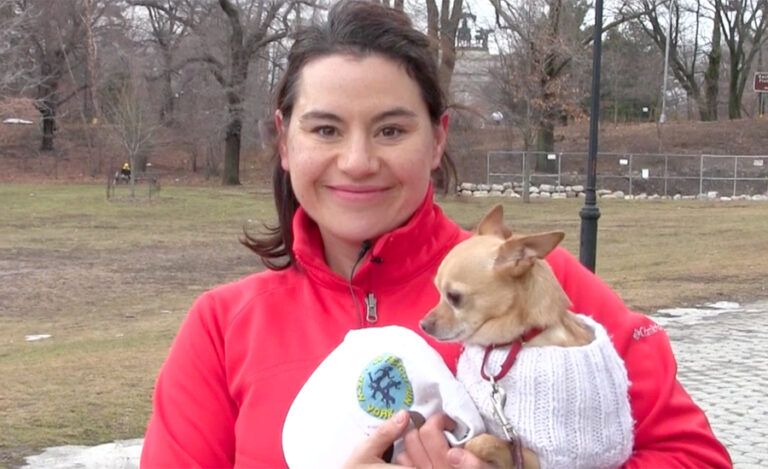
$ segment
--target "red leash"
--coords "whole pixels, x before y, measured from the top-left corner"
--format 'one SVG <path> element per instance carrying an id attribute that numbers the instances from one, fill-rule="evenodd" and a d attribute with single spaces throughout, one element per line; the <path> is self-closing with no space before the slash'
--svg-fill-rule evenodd
<path id="1" fill-rule="evenodd" d="M 510 345 L 510 343 L 489 345 L 485 349 L 481 370 L 481 375 L 483 379 L 493 382 L 497 382 L 507 374 L 513 365 L 524 344 L 530 341 L 543 331 L 535 328 L 530 330 L 511 343 L 510 349 L 499 371 L 496 375 L 492 376 L 487 375 L 485 371 L 486 363 L 492 351 L 498 348 Z"/>

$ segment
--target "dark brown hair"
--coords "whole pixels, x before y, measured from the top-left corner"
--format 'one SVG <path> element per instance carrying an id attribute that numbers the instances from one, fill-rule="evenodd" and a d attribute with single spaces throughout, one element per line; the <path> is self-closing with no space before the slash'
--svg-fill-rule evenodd
<path id="1" fill-rule="evenodd" d="M 373 54 L 385 56 L 403 65 L 409 76 L 417 82 L 432 122 L 437 125 L 441 116 L 446 109 L 446 103 L 438 79 L 435 47 L 427 36 L 414 29 L 408 16 L 403 12 L 363 0 L 342 1 L 330 8 L 326 23 L 309 27 L 299 32 L 289 52 L 286 70 L 276 88 L 274 108 L 281 111 L 285 124 L 290 120 L 296 98 L 298 83 L 302 69 L 311 60 L 336 54 L 347 54 L 362 57 Z M 273 190 L 278 216 L 278 224 L 274 227 L 267 227 L 263 236 L 258 237 L 245 233 L 240 242 L 256 253 L 267 267 L 273 270 L 281 270 L 294 264 L 292 220 L 299 205 L 292 188 L 289 174 L 281 168 L 276 138 L 272 143 L 273 175 Z M 456 179 L 455 165 L 445 153 L 440 166 L 433 174 L 434 185 L 446 191 Z"/>

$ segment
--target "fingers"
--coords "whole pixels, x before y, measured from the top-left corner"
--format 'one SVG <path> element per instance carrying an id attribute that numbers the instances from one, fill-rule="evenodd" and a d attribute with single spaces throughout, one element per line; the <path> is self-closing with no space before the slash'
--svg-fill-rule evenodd
<path id="1" fill-rule="evenodd" d="M 408 418 L 408 413 L 405 411 L 400 411 L 391 418 L 386 421 L 367 439 L 355 448 L 344 467 L 350 468 L 368 464 L 383 463 L 382 455 L 397 439 L 401 437 L 407 428 Z"/>
<path id="2" fill-rule="evenodd" d="M 461 448 L 451 448 L 447 454 L 447 463 L 449 467 L 463 469 L 494 469 L 494 466 L 487 463 L 481 460 L 468 451 Z"/>
<path id="3" fill-rule="evenodd" d="M 449 446 L 444 434 L 444 430 L 452 430 L 456 423 L 445 414 L 440 413 L 430 417 L 420 428 L 410 430 L 404 438 L 405 455 L 403 459 L 397 458 L 399 462 L 421 468 L 436 468 L 447 467 L 447 453 Z"/>

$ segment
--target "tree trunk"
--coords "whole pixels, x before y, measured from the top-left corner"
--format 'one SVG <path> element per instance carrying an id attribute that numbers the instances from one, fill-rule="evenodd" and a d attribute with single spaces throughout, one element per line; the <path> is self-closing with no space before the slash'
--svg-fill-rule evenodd
<path id="1" fill-rule="evenodd" d="M 240 153 L 242 121 L 239 117 L 233 117 L 226 129 L 224 164 L 222 185 L 240 185 L 239 174 Z"/>
<path id="2" fill-rule="evenodd" d="M 720 1 L 715 2 L 715 15 L 712 34 L 712 40 L 711 49 L 708 55 L 708 65 L 704 75 L 705 102 L 703 107 L 700 106 L 700 117 L 702 121 L 718 121 L 718 102 L 719 88 L 720 68 L 722 53 L 720 22 Z"/>
<path id="3" fill-rule="evenodd" d="M 740 73 L 738 59 L 731 57 L 731 61 L 729 81 L 729 99 L 728 103 L 729 119 L 741 119 L 741 98 L 742 96 L 739 90 L 738 82 Z"/>
<path id="4" fill-rule="evenodd" d="M 555 160 L 548 160 L 548 154 L 554 152 L 554 119 L 545 117 L 542 121 L 537 131 L 536 142 L 536 149 L 537 153 L 536 162 L 536 170 L 540 172 L 553 173 L 557 172 L 557 165 Z"/>
<path id="5" fill-rule="evenodd" d="M 164 64 L 164 68 L 161 79 L 162 81 L 162 98 L 163 100 L 160 111 L 160 121 L 165 125 L 173 125 L 174 121 L 174 102 L 175 98 L 172 86 L 172 57 L 169 50 L 163 50 Z"/>
<path id="6" fill-rule="evenodd" d="M 43 128 L 41 145 L 40 150 L 43 151 L 54 151 L 54 133 L 56 125 L 55 118 L 55 104 L 52 102 L 46 102 L 39 108 L 43 118 L 42 122 Z"/>

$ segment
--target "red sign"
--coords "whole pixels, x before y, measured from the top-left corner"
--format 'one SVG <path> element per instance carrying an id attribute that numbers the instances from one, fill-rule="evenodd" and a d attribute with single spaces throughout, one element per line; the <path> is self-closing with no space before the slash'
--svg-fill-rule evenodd
<path id="1" fill-rule="evenodd" d="M 768 72 L 756 72 L 754 79 L 754 92 L 768 92 Z"/>

